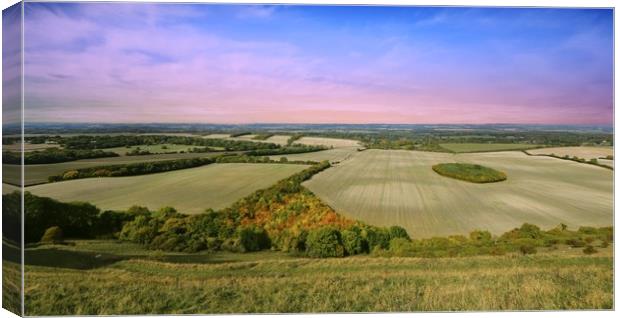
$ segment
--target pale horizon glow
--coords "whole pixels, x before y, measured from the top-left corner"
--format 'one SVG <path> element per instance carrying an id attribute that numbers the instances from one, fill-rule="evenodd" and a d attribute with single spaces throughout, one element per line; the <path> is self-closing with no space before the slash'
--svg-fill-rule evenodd
<path id="1" fill-rule="evenodd" d="M 226 124 L 263 123 L 422 124 L 480 124 L 491 123 L 524 124 L 609 125 L 613 124 L 613 11 L 604 9 L 528 9 L 397 7 L 282 6 L 121 3 L 25 3 L 25 122 L 164 123 L 203 123 Z"/>

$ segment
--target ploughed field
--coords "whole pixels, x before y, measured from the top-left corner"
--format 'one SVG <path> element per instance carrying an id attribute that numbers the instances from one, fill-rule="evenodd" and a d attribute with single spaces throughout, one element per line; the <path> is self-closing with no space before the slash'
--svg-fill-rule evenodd
<path id="1" fill-rule="evenodd" d="M 52 164 L 24 165 L 25 172 L 24 185 L 26 186 L 48 182 L 48 176 L 61 174 L 68 170 L 101 166 L 142 162 L 148 162 L 179 159 L 185 159 L 201 157 L 211 157 L 221 155 L 223 152 L 214 152 L 210 153 L 188 153 L 166 154 L 130 156 L 115 157 L 88 159 Z M 3 183 L 19 184 L 20 174 L 20 165 L 3 164 Z"/>
<path id="2" fill-rule="evenodd" d="M 35 195 L 54 198 L 64 202 L 75 201 L 88 201 L 103 210 L 126 210 L 133 205 L 145 206 L 153 210 L 166 206 L 175 207 L 180 213 L 191 214 L 204 212 L 206 208 L 220 209 L 229 206 L 237 200 L 248 195 L 257 190 L 266 188 L 287 177 L 308 167 L 307 165 L 280 164 L 255 164 L 234 163 L 230 164 L 213 164 L 200 167 L 147 175 L 124 177 L 92 178 L 74 180 L 33 186 L 26 189 Z"/>
<path id="3" fill-rule="evenodd" d="M 485 229 L 499 235 L 526 222 L 548 229 L 562 222 L 572 227 L 584 226 L 612 226 L 613 206 L 613 172 L 596 166 L 542 156 L 529 156 L 521 152 L 507 152 L 454 154 L 393 150 L 368 150 L 358 153 L 342 163 L 320 173 L 304 184 L 335 210 L 345 216 L 380 226 L 399 225 L 405 227 L 413 238 L 465 234 L 477 229 Z M 478 164 L 507 173 L 507 180 L 497 183 L 475 184 L 442 176 L 432 170 L 433 164 L 455 162 Z"/>

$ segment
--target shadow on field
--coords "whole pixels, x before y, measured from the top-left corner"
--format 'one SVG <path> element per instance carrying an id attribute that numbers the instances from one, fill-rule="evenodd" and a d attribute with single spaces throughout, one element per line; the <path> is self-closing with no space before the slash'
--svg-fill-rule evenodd
<path id="1" fill-rule="evenodd" d="M 73 269 L 92 269 L 109 265 L 122 260 L 126 258 L 115 255 L 89 252 L 84 252 L 72 251 L 54 248 L 47 249 L 27 249 L 25 252 L 25 264 L 28 265 L 66 268 Z"/>

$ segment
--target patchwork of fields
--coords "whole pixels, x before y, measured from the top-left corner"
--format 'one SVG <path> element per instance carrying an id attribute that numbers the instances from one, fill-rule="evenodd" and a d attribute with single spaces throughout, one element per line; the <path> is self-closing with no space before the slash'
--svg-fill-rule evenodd
<path id="1" fill-rule="evenodd" d="M 354 156 L 343 164 L 335 166 L 315 176 L 304 184 L 334 209 L 345 216 L 381 226 L 399 225 L 405 227 L 412 237 L 426 237 L 468 233 L 476 229 L 486 229 L 494 233 L 501 233 L 527 222 L 546 228 L 562 223 L 572 226 L 612 226 L 613 208 L 613 172 L 590 165 L 547 157 L 529 156 L 520 152 L 506 152 L 463 154 L 455 154 L 390 150 L 367 150 Z M 458 162 L 479 164 L 505 172 L 508 178 L 505 182 L 488 184 L 474 184 L 441 176 L 432 171 L 432 164 Z"/>
<path id="2" fill-rule="evenodd" d="M 356 140 L 342 139 L 335 138 L 317 137 L 303 137 L 294 142 L 297 143 L 307 145 L 312 145 L 316 146 L 321 145 L 329 147 L 337 148 L 356 147 L 361 147 L 360 143 Z"/>
<path id="3" fill-rule="evenodd" d="M 172 206 L 182 213 L 193 214 L 204 212 L 206 208 L 220 209 L 228 206 L 237 200 L 257 190 L 271 186 L 279 180 L 283 179 L 306 168 L 306 165 L 268 164 L 238 164 L 213 164 L 201 167 L 147 175 L 126 177 L 80 179 L 28 187 L 28 191 L 39 196 L 51 197 L 63 201 L 87 201 L 102 209 L 125 210 L 134 205 L 145 206 L 154 210 L 167 206 Z"/>

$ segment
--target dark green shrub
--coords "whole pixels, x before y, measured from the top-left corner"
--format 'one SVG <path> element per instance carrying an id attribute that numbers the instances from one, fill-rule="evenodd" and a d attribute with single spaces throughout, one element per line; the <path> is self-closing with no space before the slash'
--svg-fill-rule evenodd
<path id="1" fill-rule="evenodd" d="M 403 227 L 397 226 L 391 226 L 389 229 L 389 235 L 390 239 L 399 238 L 404 238 L 408 240 L 410 240 L 410 238 L 407 232 Z"/>
<path id="2" fill-rule="evenodd" d="M 368 242 L 369 250 L 373 250 L 377 246 L 383 249 L 388 249 L 389 247 L 390 237 L 389 233 L 385 228 L 368 227 L 363 231 L 362 236 L 366 238 L 367 242 Z"/>
<path id="3" fill-rule="evenodd" d="M 366 240 L 362 237 L 361 230 L 356 227 L 349 230 L 343 230 L 341 233 L 342 237 L 342 241 L 345 251 L 347 255 L 354 255 L 368 252 L 368 244 Z"/>
<path id="4" fill-rule="evenodd" d="M 603 248 L 607 248 L 609 245 L 610 244 L 606 241 L 602 241 L 602 242 L 599 247 Z"/>
<path id="5" fill-rule="evenodd" d="M 524 255 L 532 254 L 536 254 L 537 252 L 536 246 L 532 244 L 523 244 L 519 246 L 519 251 Z"/>
<path id="6" fill-rule="evenodd" d="M 587 255 L 590 255 L 598 252 L 592 245 L 588 245 L 583 249 L 583 253 Z"/>
<path id="7" fill-rule="evenodd" d="M 309 232 L 306 243 L 307 256 L 318 258 L 331 257 L 343 257 L 345 252 L 342 244 L 340 232 L 336 229 L 331 227 L 324 227 L 316 229 Z"/>
<path id="8" fill-rule="evenodd" d="M 570 239 L 566 240 L 566 244 L 574 248 L 578 248 L 583 247 L 587 244 L 581 239 L 579 238 L 573 238 L 575 239 Z"/>
<path id="9" fill-rule="evenodd" d="M 241 250 L 248 252 L 251 251 L 257 251 L 270 248 L 271 246 L 271 242 L 266 231 L 262 228 L 252 226 L 250 227 L 245 227 L 238 230 L 238 244 Z"/>
<path id="10" fill-rule="evenodd" d="M 492 236 L 490 232 L 488 231 L 475 230 L 470 233 L 470 240 L 479 243 L 488 243 L 492 241 Z"/>
<path id="11" fill-rule="evenodd" d="M 54 227 L 51 227 L 46 230 L 41 238 L 40 242 L 43 243 L 58 243 L 62 242 L 63 238 L 63 234 L 61 228 L 57 226 L 52 226 Z"/>

